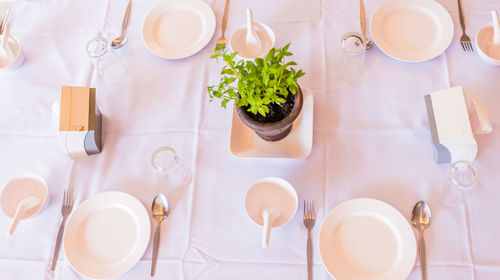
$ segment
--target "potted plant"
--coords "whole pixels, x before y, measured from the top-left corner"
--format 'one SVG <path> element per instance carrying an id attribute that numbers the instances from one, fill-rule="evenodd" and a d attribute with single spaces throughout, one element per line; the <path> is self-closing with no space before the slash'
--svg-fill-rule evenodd
<path id="1" fill-rule="evenodd" d="M 221 100 L 222 107 L 226 108 L 229 101 L 234 100 L 238 115 L 245 125 L 251 128 L 263 139 L 269 141 L 277 141 L 287 136 L 290 132 L 294 121 L 298 116 L 302 108 L 303 100 L 302 91 L 296 80 L 306 74 L 301 70 L 296 71 L 292 66 L 297 65 L 294 61 L 285 62 L 285 57 L 293 55 L 288 50 L 290 43 L 279 49 L 272 48 L 264 58 L 258 58 L 251 60 L 235 60 L 237 53 L 231 53 L 217 48 L 211 58 L 216 59 L 222 58 L 225 64 L 221 72 L 222 76 L 218 85 L 207 87 L 211 102 L 216 98 Z"/>

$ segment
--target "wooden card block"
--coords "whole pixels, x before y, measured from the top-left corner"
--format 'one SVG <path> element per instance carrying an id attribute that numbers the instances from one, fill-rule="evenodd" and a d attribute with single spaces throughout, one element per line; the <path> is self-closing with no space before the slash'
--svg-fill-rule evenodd
<path id="1" fill-rule="evenodd" d="M 91 89 L 87 87 L 72 87 L 64 86 L 62 90 L 61 98 L 60 125 L 59 131 L 87 131 L 95 126 L 95 89 Z"/>

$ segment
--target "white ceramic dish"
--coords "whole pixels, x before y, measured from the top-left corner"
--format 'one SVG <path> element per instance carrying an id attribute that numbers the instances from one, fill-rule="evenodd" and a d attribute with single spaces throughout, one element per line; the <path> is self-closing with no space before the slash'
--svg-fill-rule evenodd
<path id="1" fill-rule="evenodd" d="M 6 61 L 5 62 L 3 58 L 0 58 L 0 71 L 13 71 L 17 69 L 21 66 L 24 61 L 24 56 L 21 44 L 20 43 L 14 36 L 10 35 L 9 35 L 7 44 L 8 43 L 13 51 L 13 56 L 10 60 Z"/>
<path id="2" fill-rule="evenodd" d="M 432 59 L 438 56 L 446 50 L 452 41 L 454 33 L 454 25 L 451 17 L 444 7 L 435 0 L 387 0 L 377 8 L 372 17 L 370 26 L 372 38 L 376 44 L 384 53 L 393 58 L 401 61 L 410 62 L 420 62 Z"/>
<path id="3" fill-rule="evenodd" d="M 359 198 L 344 202 L 334 208 L 324 220 L 319 233 L 319 249 L 322 260 L 327 270 L 334 279 L 351 280 L 382 280 L 386 279 L 401 280 L 405 279 L 413 269 L 416 259 L 416 241 L 411 226 L 404 216 L 397 209 L 386 203 L 378 200 L 365 198 Z"/>
<path id="4" fill-rule="evenodd" d="M 246 158 L 307 158 L 311 152 L 313 140 L 313 112 L 314 108 L 313 97 L 313 93 L 308 88 L 302 88 L 304 98 L 302 111 L 295 121 L 290 134 L 283 139 L 275 142 L 269 142 L 262 139 L 251 129 L 246 126 L 240 119 L 237 114 L 236 110 L 233 109 L 233 113 L 230 144 L 230 149 L 232 154 L 237 157 Z"/>
<path id="5" fill-rule="evenodd" d="M 214 12 L 203 0 L 170 0 L 163 2 L 157 6 L 150 12 L 145 21 L 143 27 L 143 39 L 146 46 L 152 53 L 160 57 L 170 59 L 179 59 L 188 57 L 196 53 L 208 44 L 215 31 L 216 23 Z"/>
<path id="6" fill-rule="evenodd" d="M 24 198 L 31 196 L 37 197 L 40 201 L 39 205 L 25 212 L 21 215 L 20 219 L 26 219 L 38 213 L 45 205 L 48 197 L 48 187 L 44 179 L 39 175 L 32 173 L 25 173 L 11 180 L 4 188 L 0 197 L 0 205 L 2 210 L 8 218 L 13 218 L 17 209 L 19 202 Z"/>
<path id="7" fill-rule="evenodd" d="M 479 55 L 481 59 L 491 65 L 500 66 L 500 51 L 491 51 L 491 49 L 496 48 L 500 48 L 493 45 L 493 24 L 489 24 L 484 26 L 479 29 L 476 35 L 476 46 Z"/>
<path id="8" fill-rule="evenodd" d="M 98 194 L 81 203 L 71 216 L 67 225 L 64 236 L 64 250 L 68 261 L 72 268 L 80 274 L 90 279 L 109 279 L 123 274 L 133 267 L 142 257 L 149 243 L 151 227 L 149 215 L 142 203 L 134 197 L 126 193 L 113 191 Z"/>
<path id="9" fill-rule="evenodd" d="M 253 184 L 247 192 L 245 200 L 245 208 L 250 219 L 259 226 L 264 226 L 263 243 L 263 247 L 266 248 L 269 242 L 270 228 L 280 227 L 289 222 L 294 216 L 298 207 L 298 196 L 293 186 L 284 179 L 275 177 L 266 177 Z M 275 209 L 277 214 L 267 223 L 267 229 L 264 220 L 264 211 L 267 211 L 271 209 Z"/>
<path id="10" fill-rule="evenodd" d="M 247 27 L 246 25 L 242 25 L 233 32 L 229 41 L 230 42 L 230 46 L 233 52 L 238 52 L 238 56 L 245 59 L 250 59 L 257 58 L 252 56 L 249 52 L 246 47 L 246 37 Z M 262 57 L 266 55 L 274 46 L 275 42 L 275 35 L 272 29 L 268 26 L 264 24 L 260 23 L 255 23 L 255 30 L 261 40 L 262 44 L 261 48 L 257 57 Z"/>

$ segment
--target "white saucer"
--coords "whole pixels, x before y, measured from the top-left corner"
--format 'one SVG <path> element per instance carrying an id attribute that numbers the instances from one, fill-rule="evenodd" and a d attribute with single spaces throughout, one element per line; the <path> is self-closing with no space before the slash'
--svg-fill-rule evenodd
<path id="1" fill-rule="evenodd" d="M 436 57 L 445 51 L 451 43 L 454 35 L 454 25 L 451 17 L 444 7 L 435 0 L 387 0 L 377 8 L 372 17 L 370 27 L 373 40 L 380 49 L 389 56 L 401 61 L 410 62 L 422 62 Z"/>
<path id="2" fill-rule="evenodd" d="M 319 233 L 319 245 L 320 255 L 327 270 L 334 279 L 351 280 L 362 280 L 405 279 L 413 269 L 416 258 L 416 241 L 411 226 L 404 216 L 397 209 L 386 203 L 378 200 L 366 198 L 359 198 L 344 202 L 334 208 L 324 220 Z"/>
<path id="3" fill-rule="evenodd" d="M 188 57 L 196 53 L 208 44 L 215 31 L 216 23 L 214 12 L 203 0 L 169 0 L 163 2 L 157 6 L 150 12 L 145 21 L 143 27 L 143 39 L 146 46 L 152 53 L 163 58 L 172 59 L 179 59 Z"/>
<path id="4" fill-rule="evenodd" d="M 246 158 L 307 158 L 311 152 L 313 140 L 313 94 L 310 89 L 302 88 L 304 100 L 302 110 L 294 123 L 290 134 L 283 139 L 275 142 L 266 141 L 262 139 L 251 129 L 246 126 L 240 119 L 237 114 L 236 110 L 233 109 L 233 113 L 230 144 L 230 149 L 232 154 L 237 157 Z"/>
<path id="5" fill-rule="evenodd" d="M 80 274 L 90 279 L 109 279 L 123 274 L 133 267 L 142 257 L 149 243 L 151 226 L 149 215 L 142 203 L 130 194 L 112 191 L 98 194 L 81 203 L 71 216 L 64 234 L 64 250 L 68 261 L 72 268 Z"/>

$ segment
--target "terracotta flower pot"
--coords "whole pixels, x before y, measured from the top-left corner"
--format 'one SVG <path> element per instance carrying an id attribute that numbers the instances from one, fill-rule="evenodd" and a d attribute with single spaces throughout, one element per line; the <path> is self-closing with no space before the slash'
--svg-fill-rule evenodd
<path id="1" fill-rule="evenodd" d="M 297 89 L 295 96 L 295 102 L 292 110 L 288 116 L 281 120 L 276 122 L 268 123 L 257 122 L 251 118 L 245 108 L 240 107 L 236 107 L 238 115 L 245 125 L 252 129 L 263 139 L 267 141 L 277 141 L 282 139 L 287 136 L 290 132 L 292 128 L 293 123 L 300 113 L 303 105 L 303 95 L 300 86 Z"/>

